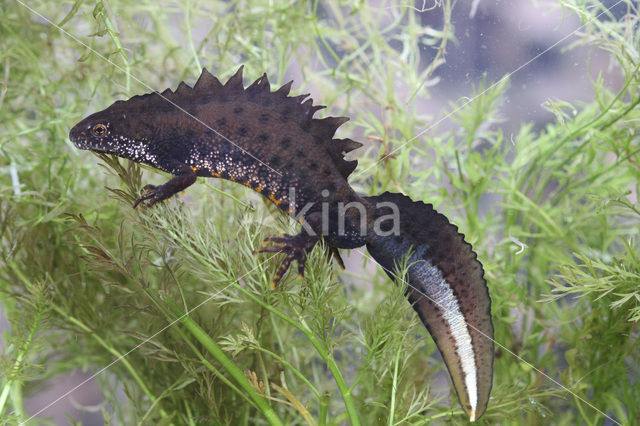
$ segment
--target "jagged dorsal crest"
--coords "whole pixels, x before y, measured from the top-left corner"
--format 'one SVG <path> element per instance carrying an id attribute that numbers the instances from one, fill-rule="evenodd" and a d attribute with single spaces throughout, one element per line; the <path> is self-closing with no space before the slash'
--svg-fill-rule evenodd
<path id="1" fill-rule="evenodd" d="M 346 178 L 357 167 L 357 161 L 348 161 L 343 158 L 344 154 L 360 147 L 360 143 L 347 139 L 332 139 L 339 126 L 348 121 L 348 117 L 329 117 L 321 119 L 313 118 L 314 114 L 325 106 L 313 104 L 313 100 L 306 94 L 290 97 L 289 94 L 293 81 L 289 82 L 272 92 L 266 72 L 245 89 L 243 83 L 243 72 L 244 66 L 240 66 L 236 73 L 223 83 L 205 68 L 193 87 L 181 81 L 175 91 L 167 89 L 160 93 L 156 92 L 132 97 L 128 100 L 116 102 L 106 110 L 114 113 L 135 111 L 170 110 L 174 108 L 189 110 L 194 106 L 214 102 L 220 103 L 245 101 L 254 103 L 272 110 L 286 118 L 286 121 L 295 123 L 312 136 L 315 142 L 324 145 L 329 155 L 342 175 Z"/>

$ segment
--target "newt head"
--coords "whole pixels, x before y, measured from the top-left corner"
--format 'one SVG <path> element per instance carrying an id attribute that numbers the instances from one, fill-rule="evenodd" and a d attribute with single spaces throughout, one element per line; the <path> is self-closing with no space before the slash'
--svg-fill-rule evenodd
<path id="1" fill-rule="evenodd" d="M 151 130 L 145 126 L 134 126 L 134 117 L 127 118 L 126 114 L 121 113 L 115 115 L 106 110 L 92 114 L 74 126 L 69 133 L 69 138 L 77 148 L 89 150 L 96 152 L 109 153 L 135 160 L 140 159 L 148 151 L 148 147 L 151 136 Z M 150 133 L 146 136 L 144 132 Z"/>

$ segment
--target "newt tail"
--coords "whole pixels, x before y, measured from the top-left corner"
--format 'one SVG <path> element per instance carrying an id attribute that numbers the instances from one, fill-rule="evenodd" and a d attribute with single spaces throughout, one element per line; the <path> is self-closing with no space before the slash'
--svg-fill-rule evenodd
<path id="1" fill-rule="evenodd" d="M 481 417 L 487 408 L 492 384 L 494 348 L 490 298 L 481 263 L 459 230 L 429 204 L 414 201 L 405 195 L 386 192 L 377 196 L 363 196 L 354 191 L 347 180 L 358 161 L 344 159 L 345 154 L 361 146 L 357 141 L 334 138 L 336 129 L 349 119 L 345 117 L 313 118 L 319 108 L 307 95 L 289 96 L 291 81 L 272 92 L 266 73 L 249 86 L 243 87 L 242 66 L 225 84 L 204 69 L 193 87 L 181 82 L 175 91 L 155 92 L 116 102 L 104 110 L 88 116 L 71 129 L 69 138 L 78 148 L 112 154 L 168 172 L 174 176 L 161 186 L 146 185 L 133 206 L 151 206 L 189 187 L 200 177 L 221 178 L 242 184 L 258 192 L 284 212 L 302 224 L 301 233 L 268 238 L 257 252 L 281 253 L 285 255 L 271 283 L 273 289 L 296 260 L 298 275 L 303 275 L 308 255 L 321 239 L 342 265 L 338 250 L 365 246 L 391 279 L 407 285 L 406 296 L 433 337 L 443 357 L 462 407 L 473 422 Z M 406 276 L 398 276 L 399 265 L 407 261 Z"/>
<path id="2" fill-rule="evenodd" d="M 398 208 L 400 213 L 399 232 L 393 236 L 383 236 L 373 233 L 367 240 L 367 249 L 372 256 L 383 268 L 390 278 L 407 284 L 406 296 L 434 339 L 449 371 L 461 404 L 470 417 L 470 421 L 474 421 L 484 413 L 487 406 L 492 384 L 494 346 L 489 294 L 483 275 L 483 268 L 471 246 L 445 216 L 435 211 L 431 205 L 412 201 L 408 196 L 386 192 L 379 196 L 369 197 L 371 201 L 390 203 Z M 397 265 L 401 259 L 405 259 L 408 266 L 405 277 L 397 277 Z M 376 211 L 376 217 L 390 214 L 388 207 Z"/>

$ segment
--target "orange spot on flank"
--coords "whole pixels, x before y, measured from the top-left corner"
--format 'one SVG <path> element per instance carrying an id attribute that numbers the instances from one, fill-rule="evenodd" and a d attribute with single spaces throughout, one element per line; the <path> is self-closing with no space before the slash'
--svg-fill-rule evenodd
<path id="1" fill-rule="evenodd" d="M 272 192 L 269 196 L 269 199 L 277 205 L 277 206 L 281 204 L 282 202 L 282 200 L 276 198 L 275 194 L 273 193 Z"/>
<path id="2" fill-rule="evenodd" d="M 264 186 L 261 184 L 259 184 L 255 189 L 255 191 L 260 192 L 264 189 Z"/>
<path id="3" fill-rule="evenodd" d="M 198 168 L 193 166 L 189 167 L 191 168 L 193 172 L 197 172 L 198 170 Z"/>

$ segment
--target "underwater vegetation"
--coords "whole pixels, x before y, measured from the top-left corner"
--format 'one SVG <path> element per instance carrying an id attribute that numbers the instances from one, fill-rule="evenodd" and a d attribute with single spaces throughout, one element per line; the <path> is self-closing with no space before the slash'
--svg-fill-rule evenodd
<path id="1" fill-rule="evenodd" d="M 347 268 L 344 272 L 318 248 L 308 256 L 303 280 L 287 273 L 274 292 L 269 284 L 282 258 L 251 256 L 265 237 L 279 232 L 296 233 L 299 226 L 248 188 L 220 180 L 200 180 L 184 195 L 150 208 L 131 209 L 145 183 L 163 184 L 168 176 L 127 160 L 77 150 L 68 138 L 70 128 L 88 114 L 135 95 L 195 81 L 204 66 L 225 81 L 244 63 L 246 84 L 266 72 L 274 90 L 292 79 L 294 95 L 307 94 L 328 108 L 317 116 L 350 116 L 337 135 L 365 144 L 348 158 L 360 161 L 348 183 L 360 193 L 398 192 L 431 204 L 460 228 L 483 264 L 491 298 L 496 351 L 491 399 L 479 423 L 522 424 L 632 424 L 640 422 L 639 350 L 640 292 L 640 211 L 637 198 L 640 173 L 640 16 L 635 2 L 553 1 L 537 4 L 541 16 L 554 11 L 571 27 L 502 73 L 480 72 L 478 79 L 455 74 L 455 65 L 469 60 L 455 50 L 483 35 L 459 24 L 461 14 L 480 22 L 483 12 L 448 0 L 409 8 L 405 2 L 310 1 L 306 2 L 236 1 L 219 2 L 79 1 L 63 2 L 0 2 L 0 296 L 4 318 L 0 384 L 0 422 L 12 424 L 64 421 L 55 410 L 72 399 L 69 416 L 78 422 L 192 424 L 386 424 L 467 423 L 468 417 L 460 407 L 434 343 L 407 302 L 402 285 L 393 285 L 380 267 L 355 249 L 344 253 Z M 536 90 L 518 78 L 526 70 L 560 74 L 545 55 L 565 56 L 586 52 L 570 73 L 589 87 L 579 99 L 550 96 L 541 108 L 548 120 L 512 119 L 513 101 Z M 507 57 L 511 54 L 484 40 L 483 56 Z M 73 385 L 60 379 L 75 372 L 81 379 Z M 98 387 L 97 400 L 87 397 Z"/>

